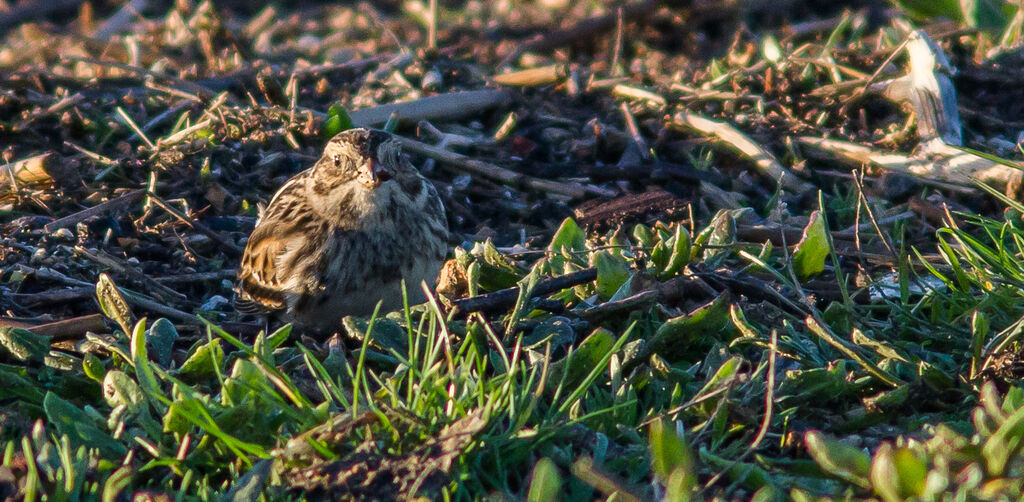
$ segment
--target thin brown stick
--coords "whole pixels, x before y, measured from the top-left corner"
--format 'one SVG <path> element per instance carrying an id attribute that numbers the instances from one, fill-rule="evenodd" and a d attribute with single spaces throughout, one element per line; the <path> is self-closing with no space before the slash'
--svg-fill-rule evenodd
<path id="1" fill-rule="evenodd" d="M 91 207 L 59 219 L 49 223 L 44 226 L 45 232 L 53 232 L 61 228 L 69 227 L 93 217 L 108 213 L 122 210 L 132 203 L 141 198 L 145 194 L 145 190 L 141 189 L 137 189 Z"/>
<path id="2" fill-rule="evenodd" d="M 700 115 L 684 111 L 679 111 L 668 124 L 680 128 L 694 130 L 702 134 L 715 137 L 719 142 L 724 144 L 753 161 L 758 170 L 775 180 L 777 184 L 784 188 L 800 193 L 815 189 L 814 185 L 802 180 L 779 163 L 772 154 L 749 138 L 729 123 L 709 119 Z"/>
<path id="3" fill-rule="evenodd" d="M 519 296 L 520 288 L 513 287 L 474 297 L 455 300 L 453 304 L 456 312 L 466 314 L 474 312 L 491 311 L 515 304 Z M 589 268 L 540 282 L 532 291 L 531 298 L 547 295 L 570 287 L 591 282 L 597 278 L 597 268 Z"/>
<path id="4" fill-rule="evenodd" d="M 5 30 L 10 27 L 59 11 L 71 10 L 75 8 L 85 0 L 38 0 L 26 5 L 21 5 L 12 9 L 0 16 L 0 30 Z"/>
<path id="5" fill-rule="evenodd" d="M 180 88 L 203 99 L 212 99 L 217 93 L 210 89 L 200 84 L 169 75 L 164 74 L 141 67 L 118 62 L 75 56 L 64 56 L 68 60 L 116 68 L 140 76 L 150 76 L 155 78 L 162 79 L 169 84 Z"/>
<path id="6" fill-rule="evenodd" d="M 422 120 L 453 120 L 466 116 L 475 115 L 490 108 L 507 106 L 510 102 L 510 94 L 503 90 L 478 90 L 474 91 L 462 91 L 436 95 L 411 101 L 379 105 L 350 112 L 349 115 L 354 125 L 361 126 L 381 126 L 386 123 L 393 113 L 403 122 L 416 123 Z"/>
<path id="7" fill-rule="evenodd" d="M 525 187 L 541 191 L 556 193 L 569 196 L 573 198 L 583 198 L 590 189 L 578 183 L 565 183 L 531 177 L 491 163 L 478 160 L 456 153 L 432 146 L 407 138 L 399 138 L 406 152 L 415 154 L 434 159 L 444 165 L 450 166 L 456 170 L 485 177 L 510 186 Z"/>
<path id="8" fill-rule="evenodd" d="M 541 86 L 553 84 L 566 77 L 567 73 L 567 69 L 565 65 L 559 64 L 553 64 L 546 66 L 531 68 L 513 72 L 497 74 L 491 77 L 492 82 L 505 86 L 528 87 Z"/>
<path id="9" fill-rule="evenodd" d="M 235 277 L 238 272 L 234 269 L 226 269 L 214 272 L 204 272 L 158 277 L 152 279 L 159 283 L 179 283 L 183 282 L 188 283 L 213 280 L 231 279 Z"/>
<path id="10" fill-rule="evenodd" d="M 122 275 L 145 284 L 150 287 L 153 295 L 164 302 L 177 301 L 183 301 L 187 300 L 187 296 L 172 289 L 167 286 L 156 281 L 115 257 L 108 254 L 100 250 L 93 251 L 81 246 L 74 247 L 76 253 L 102 266 L 117 272 Z"/>
<path id="11" fill-rule="evenodd" d="M 623 22 L 637 20 L 654 9 L 660 2 L 656 0 L 647 0 L 642 2 L 625 5 L 606 15 L 586 19 L 569 28 L 548 32 L 523 43 L 514 51 L 503 59 L 498 66 L 504 66 L 514 61 L 521 55 L 528 52 L 541 52 L 570 43 L 577 43 L 597 36 L 604 32 L 614 28 L 621 18 Z"/>
<path id="12" fill-rule="evenodd" d="M 84 337 L 85 333 L 90 331 L 95 332 L 101 332 L 106 330 L 106 325 L 101 314 L 88 314 L 90 315 L 81 316 L 48 323 L 30 327 L 28 329 L 37 334 L 44 336 L 50 336 L 55 341 L 78 339 Z"/>
<path id="13" fill-rule="evenodd" d="M 243 250 L 239 246 L 225 238 L 217 232 L 211 229 L 205 225 L 193 219 L 182 213 L 155 194 L 149 192 L 148 194 L 153 203 L 160 207 L 187 225 L 206 235 L 219 244 L 231 250 L 237 254 L 241 254 Z"/>

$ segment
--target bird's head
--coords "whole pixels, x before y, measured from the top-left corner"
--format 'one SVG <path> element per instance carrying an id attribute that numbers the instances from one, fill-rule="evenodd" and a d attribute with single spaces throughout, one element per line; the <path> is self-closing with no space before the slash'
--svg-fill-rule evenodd
<path id="1" fill-rule="evenodd" d="M 407 171 L 412 168 L 402 156 L 399 141 L 389 133 L 377 130 L 358 128 L 341 132 L 329 140 L 322 156 L 313 167 L 307 186 L 310 202 L 316 211 L 343 226 L 356 225 L 375 214 L 388 211 L 392 200 L 401 190 L 397 181 L 408 178 Z"/>
<path id="2" fill-rule="evenodd" d="M 368 190 L 374 190 L 395 177 L 399 164 L 401 151 L 399 142 L 390 134 L 383 131 L 361 128 L 345 130 L 331 138 L 325 147 L 324 152 L 314 168 L 314 175 L 317 180 L 330 187 L 353 181 Z"/>

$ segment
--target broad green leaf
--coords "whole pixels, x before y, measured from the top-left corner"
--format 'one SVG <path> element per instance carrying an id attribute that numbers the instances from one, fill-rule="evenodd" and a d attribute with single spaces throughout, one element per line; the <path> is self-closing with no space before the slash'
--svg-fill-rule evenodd
<path id="1" fill-rule="evenodd" d="M 292 324 L 286 324 L 278 329 L 267 337 L 266 341 L 268 348 L 275 349 L 282 345 L 289 337 L 292 330 Z"/>
<path id="2" fill-rule="evenodd" d="M 997 477 L 1006 475 L 1006 469 L 1008 464 L 1021 450 L 1024 445 L 1024 406 L 1012 413 L 984 443 L 981 452 L 986 462 L 986 469 L 989 475 Z"/>
<path id="3" fill-rule="evenodd" d="M 548 385 L 551 391 L 560 383 L 564 376 L 564 388 L 575 388 L 615 345 L 615 338 L 613 333 L 600 327 L 586 337 L 575 350 L 569 356 L 551 364 Z"/>
<path id="4" fill-rule="evenodd" d="M 41 403 L 44 398 L 43 387 L 34 379 L 25 378 L 29 375 L 27 370 L 13 366 L 4 367 L 0 364 L 0 395 L 0 399 L 8 399 L 12 397 L 19 398 L 31 403 Z"/>
<path id="5" fill-rule="evenodd" d="M 400 354 L 408 354 L 408 332 L 394 320 L 384 317 L 377 317 L 374 322 L 370 335 L 369 346 L 386 352 L 392 350 Z M 343 328 L 348 336 L 361 344 L 370 328 L 369 319 L 350 316 L 345 316 L 342 321 Z"/>
<path id="6" fill-rule="evenodd" d="M 715 266 L 731 252 L 727 247 L 735 241 L 736 227 L 735 218 L 743 215 L 746 210 L 720 210 L 713 218 L 711 222 L 693 238 L 691 259 L 695 259 L 702 255 L 705 262 L 710 266 Z"/>
<path id="7" fill-rule="evenodd" d="M 910 449 L 904 448 L 900 448 L 895 451 L 894 460 L 899 477 L 901 492 L 904 496 L 909 497 L 918 496 L 923 494 L 926 484 L 928 473 L 928 468 L 926 464 L 913 453 Z"/>
<path id="8" fill-rule="evenodd" d="M 1 327 L 0 332 L 0 356 L 8 355 L 17 361 L 26 362 L 42 362 L 50 350 L 50 337 L 39 335 L 29 330 L 15 327 Z"/>
<path id="9" fill-rule="evenodd" d="M 43 404 L 49 423 L 53 424 L 61 434 L 66 434 L 71 440 L 73 444 L 85 446 L 91 448 L 97 448 L 103 457 L 110 460 L 116 460 L 125 455 L 126 449 L 120 442 L 116 441 L 108 434 L 100 429 L 85 412 L 51 392 L 47 392 Z"/>
<path id="10" fill-rule="evenodd" d="M 469 283 L 471 292 L 473 292 L 476 286 L 488 291 L 494 291 L 514 286 L 520 279 L 524 271 L 519 270 L 511 261 L 497 250 L 491 241 L 475 244 L 471 252 L 473 259 L 472 263 L 467 267 L 467 279 Z"/>
<path id="11" fill-rule="evenodd" d="M 810 220 L 803 232 L 802 239 L 797 245 L 792 257 L 794 270 L 800 279 L 806 279 L 823 271 L 826 259 L 830 251 L 824 220 L 817 209 L 810 216 Z"/>
<path id="12" fill-rule="evenodd" d="M 104 314 L 109 318 L 115 321 L 122 329 L 126 333 L 131 333 L 131 312 L 127 303 L 116 287 L 111 278 L 105 273 L 100 273 L 96 288 L 97 299 Z"/>
<path id="13" fill-rule="evenodd" d="M 959 0 L 894 0 L 894 3 L 901 7 L 914 17 L 920 19 L 932 19 L 942 17 L 958 22 L 963 22 L 963 17 Z"/>
<path id="14" fill-rule="evenodd" d="M 647 248 L 655 246 L 654 235 L 650 228 L 643 224 L 636 224 L 633 229 L 633 236 L 637 241 L 637 245 Z"/>
<path id="15" fill-rule="evenodd" d="M 84 356 L 82 361 L 84 373 L 90 378 L 98 382 L 102 382 L 104 378 L 106 370 L 102 362 L 98 357 L 91 353 L 86 353 Z"/>
<path id="16" fill-rule="evenodd" d="M 674 234 L 671 240 L 672 248 L 665 266 L 659 275 L 660 279 L 665 280 L 674 276 L 688 264 L 691 258 L 691 252 L 692 248 L 690 236 L 682 224 L 676 224 Z"/>
<path id="17" fill-rule="evenodd" d="M 687 485 L 691 488 L 696 480 L 693 471 L 693 454 L 686 442 L 676 434 L 676 430 L 671 426 L 672 422 L 667 423 L 660 418 L 651 423 L 648 432 L 648 437 L 652 468 L 663 484 L 667 484 L 669 480 L 676 472 L 681 471 L 689 478 Z"/>
<path id="18" fill-rule="evenodd" d="M 892 445 L 888 442 L 883 442 L 876 451 L 871 463 L 870 478 L 874 491 L 886 502 L 895 502 L 904 500 L 900 488 L 899 476 L 894 462 Z"/>
<path id="19" fill-rule="evenodd" d="M 674 363 L 687 352 L 699 348 L 702 341 L 706 347 L 708 341 L 715 340 L 729 341 L 735 332 L 731 324 L 729 313 L 730 294 L 724 293 L 716 299 L 684 315 L 669 319 L 660 326 L 648 342 L 649 353 L 655 353 Z"/>
<path id="20" fill-rule="evenodd" d="M 177 370 L 173 372 L 174 375 L 188 382 L 199 382 L 212 377 L 216 375 L 217 370 L 223 367 L 224 353 L 221 347 L 219 338 L 215 338 L 195 348 L 193 352 Z"/>
<path id="21" fill-rule="evenodd" d="M 603 300 L 607 300 L 613 296 L 618 290 L 630 277 L 629 264 L 626 259 L 607 250 L 602 250 L 593 253 L 591 259 L 591 265 L 597 269 L 597 275 L 596 282 L 599 298 Z"/>
<path id="22" fill-rule="evenodd" d="M 808 451 L 812 458 L 827 472 L 850 483 L 863 488 L 871 487 L 869 480 L 871 463 L 870 457 L 861 450 L 829 438 L 820 432 L 812 430 L 807 432 L 804 436 Z"/>
<path id="23" fill-rule="evenodd" d="M 118 370 L 113 370 L 106 373 L 103 383 L 103 395 L 107 403 L 111 408 L 122 405 L 128 408 L 131 413 L 140 413 L 144 408 L 145 396 L 138 384 L 127 374 Z"/>
<path id="24" fill-rule="evenodd" d="M 928 472 L 927 465 L 914 455 L 908 448 L 894 448 L 889 442 L 885 442 L 876 451 L 871 466 L 870 476 L 874 490 L 887 502 L 905 500 L 924 494 Z"/>
<path id="25" fill-rule="evenodd" d="M 996 0 L 960 0 L 960 6 L 962 11 L 963 19 L 969 27 L 987 30 L 1000 34 L 1009 21 L 1009 17 L 1004 14 L 1000 7 L 1007 2 Z"/>
<path id="26" fill-rule="evenodd" d="M 172 361 L 173 346 L 179 335 L 173 324 L 168 320 L 164 318 L 159 318 L 153 324 L 147 332 L 146 338 L 149 349 L 153 350 L 156 361 L 164 368 L 168 368 Z"/>
<path id="27" fill-rule="evenodd" d="M 330 138 L 341 132 L 352 128 L 353 124 L 345 108 L 338 103 L 331 105 L 328 111 L 328 116 L 323 125 L 323 132 L 325 137 Z"/>
<path id="28" fill-rule="evenodd" d="M 163 409 L 164 405 L 156 398 L 163 395 L 163 394 L 148 356 L 146 330 L 146 319 L 144 318 L 139 320 L 132 332 L 130 348 L 136 377 L 141 388 L 152 397 L 153 404 L 159 409 Z"/>
<path id="29" fill-rule="evenodd" d="M 556 464 L 546 457 L 539 460 L 534 467 L 531 483 L 527 496 L 527 502 L 558 502 L 562 483 Z"/>
<path id="30" fill-rule="evenodd" d="M 548 251 L 555 253 L 560 252 L 563 248 L 572 251 L 582 251 L 585 249 L 586 237 L 583 231 L 572 218 L 566 218 L 555 233 L 548 247 Z"/>

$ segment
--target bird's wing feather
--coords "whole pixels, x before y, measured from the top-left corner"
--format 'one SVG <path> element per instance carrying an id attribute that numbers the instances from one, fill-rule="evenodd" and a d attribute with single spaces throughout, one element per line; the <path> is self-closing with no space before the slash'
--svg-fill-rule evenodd
<path id="1" fill-rule="evenodd" d="M 238 275 L 239 280 L 236 289 L 236 309 L 244 313 L 261 310 L 279 310 L 286 307 L 286 297 L 294 271 L 281 266 L 281 258 L 290 251 L 295 250 L 302 246 L 304 239 L 302 229 L 295 228 L 295 214 L 310 214 L 308 209 L 297 207 L 304 199 L 300 197 L 282 197 L 282 194 L 304 190 L 305 177 L 301 174 L 286 183 L 275 195 L 266 209 L 262 211 L 259 222 L 250 237 L 244 253 Z M 279 203 L 279 199 L 292 201 L 288 203 Z"/>

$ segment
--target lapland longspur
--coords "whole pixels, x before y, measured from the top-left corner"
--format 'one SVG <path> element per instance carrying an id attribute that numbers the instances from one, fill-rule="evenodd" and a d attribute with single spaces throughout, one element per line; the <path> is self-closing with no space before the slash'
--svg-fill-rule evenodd
<path id="1" fill-rule="evenodd" d="M 235 304 L 240 313 L 284 312 L 285 318 L 317 333 L 337 332 L 343 315 L 369 315 L 380 300 L 384 312 L 402 307 L 401 280 L 406 281 L 410 303 L 424 301 L 420 281 L 433 285 L 446 254 L 448 230 L 445 209 L 432 183 L 423 177 L 401 152 L 399 141 L 387 132 L 360 128 L 340 132 L 328 142 L 321 158 L 311 167 L 295 175 L 278 190 L 261 214 L 246 246 L 238 272 Z"/>

